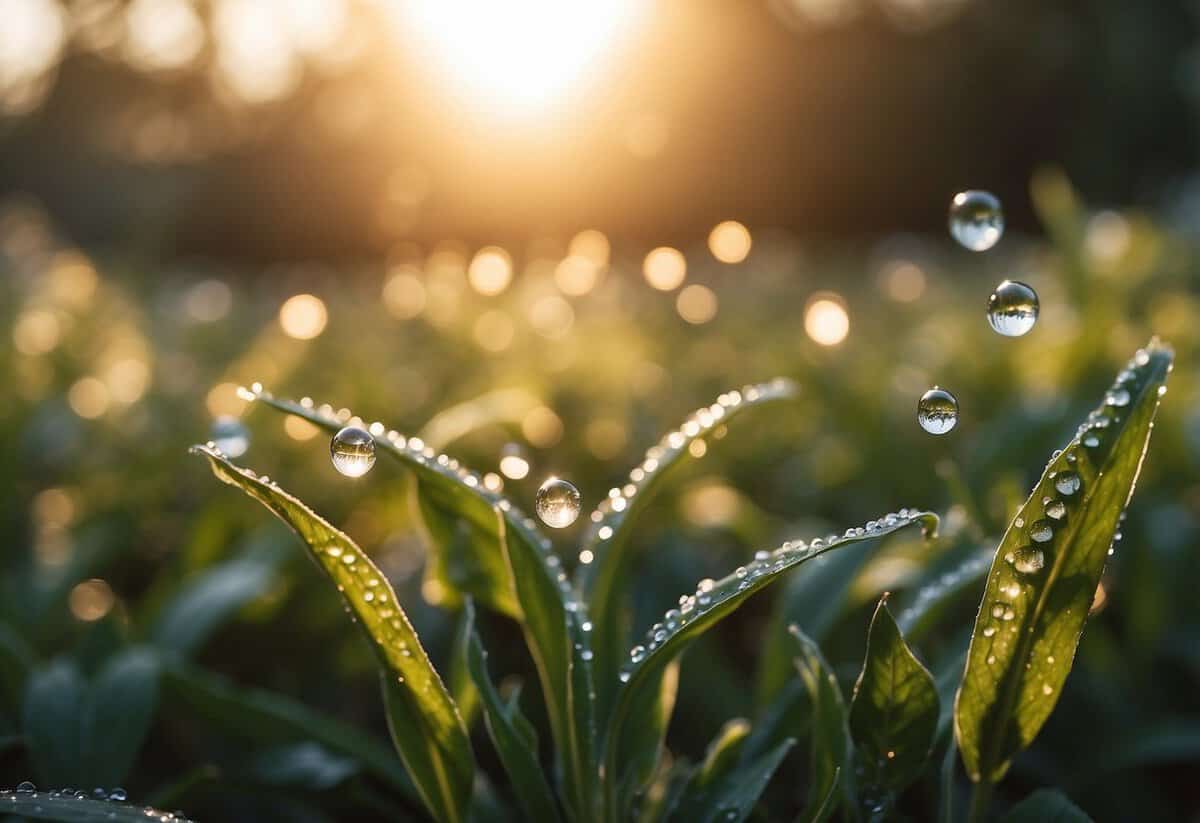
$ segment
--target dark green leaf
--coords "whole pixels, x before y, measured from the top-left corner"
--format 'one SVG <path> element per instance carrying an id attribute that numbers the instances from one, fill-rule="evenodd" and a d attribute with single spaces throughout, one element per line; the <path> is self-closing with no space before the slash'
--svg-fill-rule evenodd
<path id="1" fill-rule="evenodd" d="M 309 791 L 322 791 L 341 784 L 360 770 L 360 764 L 354 759 L 334 754 L 318 743 L 309 741 L 270 748 L 253 754 L 242 766 L 238 776 L 263 785 L 294 787 Z"/>
<path id="2" fill-rule="evenodd" d="M 79 785 L 87 780 L 82 767 L 81 746 L 81 710 L 87 694 L 87 685 L 81 672 L 74 663 L 66 659 L 60 659 L 34 672 L 29 679 L 25 698 L 23 728 L 37 778 L 40 782 L 55 785 Z"/>
<path id="3" fill-rule="evenodd" d="M 880 600 L 870 626 L 863 668 L 856 683 L 849 716 L 850 729 L 863 770 L 859 787 L 891 793 L 899 792 L 919 776 L 927 761 L 934 739 L 939 713 L 939 700 L 932 675 L 917 659 L 906 643 L 888 609 L 885 598 Z"/>
<path id="4" fill-rule="evenodd" d="M 748 817 L 780 764 L 794 745 L 794 740 L 786 740 L 762 756 L 743 763 L 739 761 L 740 746 L 749 730 L 735 728 L 732 736 L 728 733 L 731 728 L 728 724 L 726 729 L 710 749 L 705 763 L 700 766 L 671 818 L 678 823 L 716 823 L 720 821 L 743 821 Z"/>
<path id="5" fill-rule="evenodd" d="M 536 733 L 533 727 L 521 712 L 516 700 L 506 704 L 491 681 L 486 668 L 486 651 L 473 627 L 474 607 L 469 601 L 466 605 L 464 620 L 466 643 L 460 648 L 464 658 L 462 665 L 472 679 L 481 698 L 486 726 L 526 819 L 533 821 L 555 821 L 560 819 L 557 807 L 543 768 L 538 759 Z"/>
<path id="6" fill-rule="evenodd" d="M 1003 823 L 1091 823 L 1091 818 L 1076 806 L 1061 792 L 1050 789 L 1039 789 L 1012 808 L 1003 818 Z"/>
<path id="7" fill-rule="evenodd" d="M 674 709 L 678 686 L 679 670 L 679 660 L 674 660 L 659 673 L 659 688 L 643 690 L 640 698 L 645 704 L 633 708 L 633 714 L 645 720 L 630 730 L 627 745 L 628 759 L 624 762 L 619 804 L 625 815 L 633 814 L 633 806 L 642 789 L 653 776 L 658 766 L 668 726 Z"/>
<path id="8" fill-rule="evenodd" d="M 593 645 L 597 652 L 594 665 L 597 691 L 597 718 L 605 718 L 612 703 L 617 664 L 627 639 L 627 627 L 623 625 L 625 610 L 621 590 L 632 528 L 638 514 L 644 510 L 672 468 L 687 462 L 692 443 L 727 425 L 746 409 L 776 400 L 795 397 L 798 389 L 790 381 L 780 379 L 720 395 L 717 402 L 694 412 L 678 430 L 665 435 L 659 444 L 649 449 L 644 460 L 629 473 L 629 488 L 614 490 L 591 515 L 588 530 L 582 543 L 575 583 L 590 604 L 594 624 Z"/>
<path id="9" fill-rule="evenodd" d="M 417 802 L 415 789 L 391 748 L 358 730 L 315 712 L 303 704 L 281 695 L 257 689 L 236 687 L 225 679 L 199 668 L 176 662 L 168 662 L 163 671 L 164 699 L 176 700 L 185 705 L 187 714 L 200 720 L 206 725 L 236 740 L 275 745 L 308 741 L 317 742 L 329 751 L 352 758 L 379 778 Z"/>
<path id="10" fill-rule="evenodd" d="M 20 713 L 29 672 L 33 659 L 33 654 L 26 641 L 8 626 L 0 622 L 0 714 L 15 722 Z"/>
<path id="11" fill-rule="evenodd" d="M 338 591 L 370 643 L 380 667 L 385 703 L 394 743 L 428 807 L 439 820 L 456 821 L 466 819 L 474 776 L 474 764 L 467 733 L 456 708 L 419 641 L 385 576 L 353 541 L 273 483 L 265 482 L 249 471 L 236 466 L 214 449 L 197 445 L 193 451 L 206 457 L 217 477 L 255 498 L 296 531 Z"/>
<path id="12" fill-rule="evenodd" d="M 1071 667 L 1078 641 L 1124 510 L 1132 494 L 1153 427 L 1153 418 L 1174 356 L 1155 341 L 1145 350 L 1140 350 L 1066 448 L 1054 456 L 1004 536 L 993 561 L 973 633 L 966 668 L 955 706 L 955 730 L 966 769 L 972 780 L 994 782 L 1005 773 L 1013 755 L 1030 744 L 1053 709 Z"/>
<path id="13" fill-rule="evenodd" d="M 150 820 L 162 823 L 189 823 L 188 817 L 128 803 L 99 799 L 82 798 L 53 791 L 16 792 L 8 789 L 0 790 L 0 811 L 17 815 L 23 818 L 56 821 L 63 823 L 145 823 Z"/>
<path id="14" fill-rule="evenodd" d="M 191 579 L 171 600 L 158 616 L 151 632 L 152 642 L 164 651 L 187 657 L 192 655 L 215 631 L 248 603 L 265 592 L 274 578 L 276 570 L 283 556 L 282 546 L 272 537 L 248 552 L 209 569 Z"/>
<path id="15" fill-rule="evenodd" d="M 798 646 L 798 655 L 795 659 L 795 665 L 808 692 L 812 706 L 811 769 L 807 803 L 801 817 L 812 823 L 822 823 L 853 796 L 850 788 L 851 772 L 847 770 L 850 760 L 851 747 L 846 708 L 836 677 L 817 645 L 794 625 L 790 630 Z"/>
<path id="16" fill-rule="evenodd" d="M 112 786 L 125 782 L 148 732 L 158 705 L 158 692 L 160 668 L 157 653 L 147 648 L 131 648 L 112 658 L 94 677 L 82 708 L 80 724 L 83 765 L 87 785 Z"/>

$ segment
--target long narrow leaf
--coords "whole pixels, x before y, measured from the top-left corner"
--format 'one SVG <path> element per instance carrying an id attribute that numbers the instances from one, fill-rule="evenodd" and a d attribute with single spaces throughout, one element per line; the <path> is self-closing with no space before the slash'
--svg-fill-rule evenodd
<path id="1" fill-rule="evenodd" d="M 818 823 L 827 819 L 845 802 L 849 801 L 852 794 L 848 787 L 853 775 L 849 768 L 851 746 L 846 708 L 836 677 L 816 643 L 806 636 L 798 626 L 792 626 L 789 630 L 798 648 L 795 666 L 809 695 L 812 708 L 811 754 L 811 775 L 806 806 L 802 814 L 802 819 Z"/>
<path id="2" fill-rule="evenodd" d="M 510 781 L 514 793 L 527 819 L 550 822 L 559 820 L 560 816 L 542 767 L 538 760 L 536 733 L 531 724 L 521 712 L 515 699 L 505 704 L 489 677 L 486 664 L 487 654 L 474 627 L 474 606 L 468 601 L 464 616 L 466 641 L 461 651 L 464 656 L 463 665 L 470 675 L 480 695 L 487 729 Z"/>
<path id="3" fill-rule="evenodd" d="M 702 786 L 695 787 L 697 794 L 693 796 L 685 795 L 676 813 L 671 819 L 677 823 L 714 823 L 727 821 L 737 823 L 744 820 L 749 816 L 775 772 L 796 742 L 789 738 L 761 756 L 748 762 L 738 764 L 735 756 L 723 760 L 734 768 L 709 768 L 704 773 L 706 780 Z"/>
<path id="4" fill-rule="evenodd" d="M 762 590 L 789 570 L 828 551 L 884 536 L 909 525 L 920 524 L 927 535 L 936 530 L 937 518 L 933 513 L 903 509 L 860 527 L 848 529 L 843 535 L 785 544 L 773 552 L 763 552 L 753 562 L 718 581 L 705 581 L 694 594 L 682 597 L 678 608 L 667 611 L 662 621 L 651 627 L 644 642 L 634 647 L 619 675 L 620 682 L 606 739 L 606 772 L 611 781 L 631 755 L 629 747 L 632 730 L 651 720 L 635 711 L 636 707 L 654 704 L 646 702 L 644 689 L 657 689 L 662 670 L 694 640 L 734 611 L 751 596 Z M 610 797 L 609 818 L 616 814 L 615 798 Z"/>
<path id="5" fill-rule="evenodd" d="M 749 408 L 796 396 L 797 388 L 791 381 L 779 379 L 722 394 L 716 402 L 695 412 L 676 430 L 665 435 L 659 443 L 648 450 L 642 462 L 631 471 L 627 485 L 612 490 L 598 508 L 591 513 L 588 530 L 582 542 L 575 582 L 590 603 L 594 628 L 593 644 L 598 653 L 595 664 L 598 718 L 605 718 L 612 703 L 617 661 L 627 639 L 627 629 L 622 622 L 625 614 L 624 600 L 621 596 L 622 578 L 633 523 L 649 502 L 673 467 L 686 463 L 695 442 L 723 428 Z"/>
<path id="6" fill-rule="evenodd" d="M 956 736 L 968 775 L 975 781 L 995 782 L 1005 773 L 1013 755 L 1030 744 L 1054 708 L 1072 664 L 1078 642 L 1124 511 L 1132 495 L 1153 427 L 1153 420 L 1173 359 L 1172 351 L 1153 340 L 1148 348 L 1139 351 L 1065 449 L 1053 457 L 1004 536 L 993 561 L 978 614 L 955 709 Z"/>
<path id="7" fill-rule="evenodd" d="M 145 823 L 150 820 L 162 823 L 191 823 L 185 815 L 132 804 L 110 800 L 88 798 L 82 791 L 16 791 L 6 788 L 0 790 L 0 814 L 10 814 L 30 819 L 56 821 L 63 823 Z"/>
<path id="8" fill-rule="evenodd" d="M 440 820 L 459 821 L 467 817 L 474 773 L 474 761 L 466 731 L 456 708 L 419 641 L 385 576 L 349 537 L 332 527 L 298 500 L 274 485 L 235 465 L 213 448 L 198 445 L 193 451 L 207 458 L 216 477 L 250 494 L 298 533 L 313 557 L 336 587 L 366 636 L 380 666 L 390 727 L 397 748 L 430 811 Z"/>

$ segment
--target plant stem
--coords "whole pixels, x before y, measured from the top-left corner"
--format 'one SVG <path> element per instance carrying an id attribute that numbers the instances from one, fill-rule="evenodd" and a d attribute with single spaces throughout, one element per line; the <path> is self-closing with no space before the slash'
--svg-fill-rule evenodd
<path id="1" fill-rule="evenodd" d="M 993 794 L 994 784 L 986 779 L 975 784 L 972 792 L 968 819 L 969 823 L 982 823 L 986 820 L 988 808 Z"/>

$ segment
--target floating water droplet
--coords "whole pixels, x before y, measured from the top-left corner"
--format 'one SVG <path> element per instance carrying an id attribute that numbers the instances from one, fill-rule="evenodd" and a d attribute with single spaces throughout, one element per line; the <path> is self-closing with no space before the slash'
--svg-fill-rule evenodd
<path id="1" fill-rule="evenodd" d="M 1026 574 L 1036 573 L 1044 567 L 1044 554 L 1042 550 L 1032 546 L 1028 546 L 1017 550 L 1014 555 L 1014 568 L 1019 572 Z"/>
<path id="2" fill-rule="evenodd" d="M 217 449 L 230 458 L 239 458 L 245 454 L 249 446 L 249 434 L 246 428 L 238 418 L 226 415 L 221 415 L 214 420 L 210 431 L 210 440 Z"/>
<path id="3" fill-rule="evenodd" d="M 355 478 L 363 476 L 373 467 L 376 457 L 376 447 L 374 438 L 365 430 L 352 426 L 347 426 L 336 433 L 330 443 L 331 460 L 336 470 L 345 476 Z"/>
<path id="4" fill-rule="evenodd" d="M 535 510 L 538 516 L 545 524 L 554 528 L 565 528 L 575 521 L 581 510 L 581 496 L 579 490 L 570 482 L 551 476 L 539 487 L 535 497 Z"/>
<path id="5" fill-rule="evenodd" d="M 917 415 L 918 422 L 922 429 L 930 434 L 939 435 L 946 434 L 954 428 L 958 419 L 958 404 L 956 398 L 949 392 L 936 386 L 924 393 L 919 401 Z"/>
<path id="6" fill-rule="evenodd" d="M 1030 527 L 1030 537 L 1034 542 L 1043 543 L 1050 541 L 1053 537 L 1053 529 L 1051 521 L 1043 519 L 1036 522 Z"/>
<path id="7" fill-rule="evenodd" d="M 968 190 L 956 194 L 952 200 L 949 215 L 949 225 L 950 233 L 959 244 L 972 251 L 981 252 L 993 247 L 1003 234 L 1004 228 L 1004 219 L 1001 203 L 992 193 L 979 190 Z"/>
<path id="8" fill-rule="evenodd" d="M 1055 488 L 1062 494 L 1067 495 L 1072 495 L 1081 488 L 1081 482 L 1079 476 L 1073 472 L 1061 472 L 1054 479 Z"/>
<path id="9" fill-rule="evenodd" d="M 1039 312 L 1039 301 L 1036 292 L 1025 283 L 1006 279 L 997 286 L 988 299 L 987 317 L 991 328 L 1003 336 L 1016 337 L 1026 334 L 1035 326 Z"/>

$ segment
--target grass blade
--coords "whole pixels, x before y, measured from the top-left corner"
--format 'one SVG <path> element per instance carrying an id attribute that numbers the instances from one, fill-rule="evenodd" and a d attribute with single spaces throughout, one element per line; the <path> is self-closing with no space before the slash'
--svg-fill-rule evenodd
<path id="1" fill-rule="evenodd" d="M 848 769 L 851 747 L 846 710 L 842 694 L 835 675 L 816 644 L 795 625 L 788 629 L 798 645 L 798 655 L 794 661 L 802 681 L 809 694 L 812 710 L 811 755 L 811 775 L 806 806 L 800 819 L 818 823 L 829 818 L 852 794 L 847 785 L 852 773 Z"/>
<path id="2" fill-rule="evenodd" d="M 87 685 L 82 673 L 74 662 L 66 659 L 59 659 L 32 673 L 27 684 L 24 706 L 23 729 L 37 778 L 43 782 L 55 785 L 79 785 L 87 779 L 82 771 L 80 713 L 80 708 L 86 699 Z"/>
<path id="3" fill-rule="evenodd" d="M 875 793 L 878 802 L 886 802 L 879 794 L 889 795 L 901 791 L 920 775 L 929 757 L 938 723 L 939 701 L 933 677 L 911 651 L 889 611 L 884 597 L 880 600 L 870 625 L 863 668 L 856 683 L 849 716 L 850 728 L 862 768 L 859 791 Z"/>
<path id="4" fill-rule="evenodd" d="M 189 823 L 189 819 L 177 813 L 161 811 L 149 807 L 108 800 L 89 798 L 57 791 L 14 791 L 10 789 L 0 789 L 0 809 L 6 814 L 16 815 L 23 819 L 58 821 L 62 823 L 145 823 L 149 820 L 164 823 Z"/>
<path id="5" fill-rule="evenodd" d="M 738 746 L 725 746 L 715 753 L 711 748 L 707 759 L 697 771 L 696 780 L 688 786 L 675 814 L 670 819 L 679 823 L 709 823 L 743 821 L 749 816 L 775 772 L 795 743 L 794 739 L 787 739 L 759 757 L 744 763 L 739 763 Z M 741 732 L 744 738 L 747 729 Z"/>
<path id="6" fill-rule="evenodd" d="M 794 397 L 798 389 L 790 381 L 778 379 L 769 383 L 750 386 L 721 395 L 714 404 L 696 411 L 676 430 L 663 437 L 659 444 L 648 450 L 643 461 L 629 473 L 629 484 L 622 489 L 614 489 L 591 515 L 588 530 L 582 542 L 575 582 L 590 604 L 594 626 L 593 645 L 598 651 L 595 665 L 597 692 L 597 717 L 606 718 L 611 701 L 616 673 L 616 664 L 627 640 L 626 628 L 621 623 L 624 613 L 620 591 L 633 523 L 645 508 L 672 468 L 687 462 L 692 444 L 727 425 L 746 410 L 772 401 Z"/>
<path id="7" fill-rule="evenodd" d="M 993 783 L 1003 776 L 1014 754 L 1029 745 L 1051 713 L 1071 667 L 1077 644 L 1125 507 L 1131 498 L 1153 426 L 1153 419 L 1173 358 L 1171 351 L 1155 342 L 1138 352 L 1068 446 L 1054 456 L 1004 536 L 992 562 L 955 705 L 955 731 L 966 770 L 973 782 Z"/>
<path id="8" fill-rule="evenodd" d="M 318 564 L 336 586 L 364 632 L 379 663 L 390 728 L 397 748 L 430 811 L 440 820 L 457 821 L 466 819 L 473 781 L 474 761 L 466 731 L 456 708 L 419 641 L 385 576 L 351 539 L 333 527 L 284 490 L 231 463 L 215 449 L 198 445 L 192 451 L 207 458 L 215 476 L 258 500 L 297 532 Z"/>
<path id="9" fill-rule="evenodd" d="M 652 720 L 635 710 L 654 703 L 646 701 L 645 689 L 657 689 L 663 669 L 694 640 L 734 611 L 746 600 L 793 568 L 828 551 L 884 536 L 909 525 L 920 524 L 927 535 L 936 530 L 937 518 L 933 513 L 903 509 L 862 527 L 848 529 L 843 536 L 832 535 L 810 542 L 786 543 L 774 552 L 767 553 L 719 581 L 706 581 L 695 594 L 680 598 L 680 608 L 668 611 L 661 622 L 651 627 L 644 642 L 631 649 L 628 662 L 619 675 L 620 682 L 606 739 L 606 774 L 612 779 L 634 754 L 629 747 L 636 730 Z M 615 798 L 609 797 L 609 818 L 616 812 Z"/>
<path id="10" fill-rule="evenodd" d="M 480 695 L 486 724 L 490 737 L 512 785 L 513 791 L 527 819 L 541 821 L 558 821 L 560 817 L 551 789 L 538 758 L 536 732 L 528 720 L 521 712 L 516 697 L 505 703 L 488 675 L 486 663 L 487 654 L 474 627 L 474 607 L 468 600 L 465 619 L 467 639 L 462 651 L 465 658 L 463 664 L 469 673 Z"/>
<path id="11" fill-rule="evenodd" d="M 150 648 L 131 648 L 111 658 L 93 679 L 82 707 L 80 722 L 82 756 L 88 785 L 112 786 L 122 784 L 129 774 L 148 732 L 158 705 L 160 668 L 158 655 Z"/>

